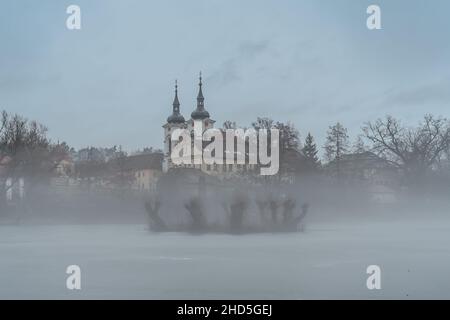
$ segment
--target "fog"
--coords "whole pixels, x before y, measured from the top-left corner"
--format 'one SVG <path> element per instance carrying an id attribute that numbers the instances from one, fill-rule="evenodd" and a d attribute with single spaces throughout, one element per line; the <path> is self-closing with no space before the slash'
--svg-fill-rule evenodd
<path id="1" fill-rule="evenodd" d="M 171 193 L 159 196 L 161 216 L 169 230 L 157 232 L 152 230 L 152 220 L 145 209 L 145 203 L 156 198 L 115 193 L 81 192 L 77 194 L 48 196 L 50 191 L 40 187 L 37 203 L 28 202 L 31 209 L 3 214 L 0 227 L 0 298 L 7 299 L 21 298 L 96 299 L 111 298 L 142 299 L 338 299 L 449 298 L 450 286 L 446 273 L 450 266 L 450 223 L 448 199 L 405 195 L 391 204 L 375 203 L 364 198 L 362 188 L 337 187 L 327 184 L 300 183 L 283 188 L 250 188 L 245 182 L 235 183 L 232 192 L 223 192 L 223 185 L 213 187 L 207 182 L 207 191 L 202 198 L 206 221 L 203 229 L 190 228 L 191 216 L 185 205 L 191 195 L 198 193 L 196 189 L 168 179 Z M 296 229 L 263 229 L 256 203 L 257 199 L 279 196 L 295 199 L 294 216 L 300 213 L 302 204 L 308 203 L 308 210 Z M 244 211 L 243 228 L 235 229 L 223 204 L 232 201 L 235 190 L 248 198 L 248 205 Z M 81 269 L 81 290 L 67 290 L 66 285 L 66 267 L 77 264 Z M 366 268 L 370 265 L 378 265 L 381 269 L 381 290 L 368 290 Z M 228 227 L 218 228 L 219 222 Z M 176 188 L 169 183 L 176 183 L 180 187 Z"/>

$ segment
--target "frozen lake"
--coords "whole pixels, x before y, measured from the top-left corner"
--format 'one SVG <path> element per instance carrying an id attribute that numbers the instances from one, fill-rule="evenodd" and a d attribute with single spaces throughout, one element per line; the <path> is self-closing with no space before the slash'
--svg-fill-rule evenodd
<path id="1" fill-rule="evenodd" d="M 450 298 L 450 219 L 439 218 L 425 223 L 419 219 L 406 220 L 341 223 L 310 223 L 305 232 L 296 234 L 265 234 L 238 236 L 224 235 L 191 235 L 179 233 L 153 234 L 148 232 L 145 225 L 87 225 L 65 226 L 0 226 L 0 298 L 52 298 L 75 299 L 83 298 L 190 299 L 247 299 L 378 298 Z M 66 266 L 76 264 L 82 269 L 82 290 L 66 290 Z M 382 289 L 369 291 L 366 287 L 366 267 L 373 264 L 381 266 Z"/>

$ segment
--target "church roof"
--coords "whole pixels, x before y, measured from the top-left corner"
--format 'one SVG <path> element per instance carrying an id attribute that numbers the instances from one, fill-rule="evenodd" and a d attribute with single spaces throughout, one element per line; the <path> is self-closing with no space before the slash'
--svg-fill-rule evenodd
<path id="1" fill-rule="evenodd" d="M 167 120 L 168 123 L 184 123 L 185 121 L 184 117 L 179 113 L 174 113 L 168 117 Z"/>
<path id="2" fill-rule="evenodd" d="M 205 110 L 201 110 L 195 109 L 191 114 L 192 119 L 197 120 L 202 120 L 210 117 L 209 112 Z"/>
<path id="3" fill-rule="evenodd" d="M 162 170 L 163 153 L 151 153 L 149 154 L 145 154 L 130 156 L 126 157 L 123 164 L 125 170 L 137 171 L 150 169 L 157 170 Z"/>

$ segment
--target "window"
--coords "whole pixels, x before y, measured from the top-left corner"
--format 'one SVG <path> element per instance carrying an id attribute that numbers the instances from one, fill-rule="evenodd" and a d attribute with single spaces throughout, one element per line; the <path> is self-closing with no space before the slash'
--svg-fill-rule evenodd
<path id="1" fill-rule="evenodd" d="M 171 153 L 172 149 L 172 145 L 171 136 L 167 136 L 168 142 L 168 148 L 169 154 Z"/>

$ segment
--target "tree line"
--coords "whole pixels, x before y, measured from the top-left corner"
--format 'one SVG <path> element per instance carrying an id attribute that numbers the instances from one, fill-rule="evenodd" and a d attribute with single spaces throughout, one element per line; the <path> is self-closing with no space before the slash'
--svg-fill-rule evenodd
<path id="1" fill-rule="evenodd" d="M 403 184 L 410 186 L 418 186 L 429 178 L 433 177 L 449 185 L 450 167 L 450 122 L 446 118 L 426 115 L 416 125 L 410 126 L 404 124 L 399 119 L 389 116 L 365 123 L 354 143 L 350 143 L 348 132 L 343 124 L 337 123 L 328 128 L 325 143 L 320 149 L 311 133 L 307 133 L 303 141 L 295 125 L 289 122 L 284 123 L 267 118 L 258 118 L 251 125 L 255 130 L 275 128 L 280 131 L 280 169 L 279 176 L 295 176 L 301 174 L 333 174 L 338 176 L 343 159 L 350 154 L 369 152 L 384 160 L 401 173 Z M 18 115 L 12 115 L 3 110 L 0 121 L 0 206 L 4 205 L 6 194 L 22 176 L 27 178 L 26 186 L 28 194 L 32 194 L 34 186 L 40 181 L 44 181 L 49 178 L 59 160 L 69 156 L 79 162 L 102 163 L 114 158 L 119 159 L 127 155 L 120 147 L 104 148 L 87 147 L 77 151 L 63 142 L 54 143 L 49 139 L 47 128 L 43 125 Z M 236 122 L 226 121 L 223 125 L 224 129 L 236 128 Z M 162 152 L 158 149 L 146 148 L 136 153 Z"/>
<path id="2" fill-rule="evenodd" d="M 257 130 L 275 128 L 280 130 L 280 175 L 317 174 L 329 174 L 339 177 L 343 160 L 346 156 L 354 154 L 370 153 L 398 171 L 403 184 L 412 188 L 420 185 L 431 178 L 450 179 L 450 121 L 445 118 L 427 114 L 415 125 L 404 125 L 401 120 L 389 115 L 363 124 L 360 133 L 352 144 L 347 129 L 341 122 L 330 126 L 327 131 L 325 142 L 322 148 L 322 158 L 320 149 L 311 133 L 307 133 L 303 142 L 299 132 L 292 123 L 277 122 L 268 118 L 258 118 L 251 126 Z M 228 121 L 223 124 L 223 128 L 236 127 L 235 123 Z"/>
<path id="3" fill-rule="evenodd" d="M 48 135 L 48 130 L 46 126 L 17 114 L 13 114 L 3 111 L 0 117 L 0 210 L 4 210 L 6 203 L 6 194 L 19 184 L 20 179 L 24 178 L 24 202 L 33 198 L 34 192 L 39 183 L 48 183 L 61 160 L 68 159 L 75 162 L 76 166 L 89 166 L 92 170 L 114 159 L 117 167 L 128 154 L 119 146 L 107 147 L 88 147 L 76 150 L 65 142 L 52 142 Z M 145 148 L 132 154 L 144 154 L 156 152 L 161 150 L 150 148 Z"/>

